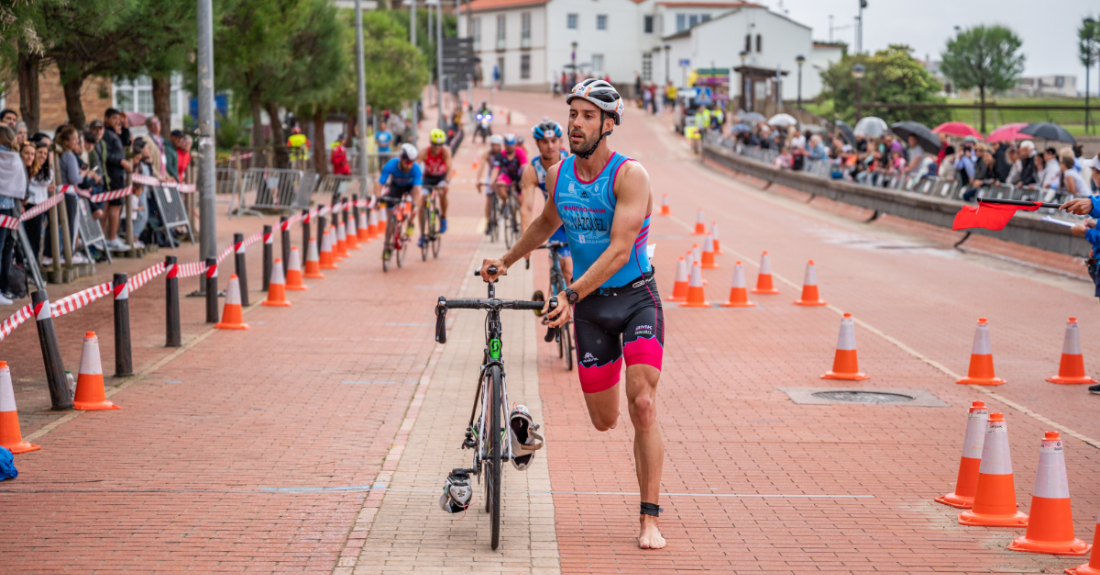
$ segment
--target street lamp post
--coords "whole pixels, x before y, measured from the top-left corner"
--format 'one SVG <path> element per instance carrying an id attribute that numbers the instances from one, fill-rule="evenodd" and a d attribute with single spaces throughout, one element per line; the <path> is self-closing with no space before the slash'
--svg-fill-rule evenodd
<path id="1" fill-rule="evenodd" d="M 666 85 L 670 82 L 670 57 L 671 45 L 666 44 L 662 47 L 664 48 L 666 69 L 665 80 Z"/>
<path id="2" fill-rule="evenodd" d="M 409 3 L 410 9 L 410 43 L 414 48 L 417 47 L 417 27 L 418 23 L 417 10 L 417 0 L 405 0 Z M 413 127 L 412 131 L 414 143 L 416 139 L 418 122 L 418 104 L 420 97 L 419 95 L 412 103 L 410 117 L 411 122 Z"/>
<path id="3" fill-rule="evenodd" d="M 858 122 L 861 118 L 861 83 L 866 71 L 865 67 L 861 64 L 855 64 L 852 69 L 852 75 L 855 80 L 856 85 L 855 98 L 855 105 L 856 121 Z"/>
<path id="4" fill-rule="evenodd" d="M 741 109 L 747 111 L 751 111 L 751 100 L 748 93 L 749 89 L 747 80 L 745 67 L 748 54 L 744 49 L 739 53 L 741 64 L 741 78 L 740 82 L 741 86 Z"/>
<path id="5" fill-rule="evenodd" d="M 797 106 L 800 111 L 802 110 L 802 96 L 801 92 L 802 86 L 802 67 L 806 60 L 803 55 L 798 55 L 795 60 L 798 66 L 797 93 Z"/>
<path id="6" fill-rule="evenodd" d="M 571 71 L 572 75 L 571 78 L 571 82 L 575 87 L 577 76 L 576 59 L 576 55 L 578 44 L 575 40 L 571 44 L 571 64 L 572 68 Z M 570 90 L 571 90 L 573 86 L 570 86 Z"/>
<path id="7" fill-rule="evenodd" d="M 367 104 L 365 84 L 365 65 L 363 40 L 362 11 L 362 0 L 355 0 L 356 59 L 357 83 L 357 118 L 358 136 L 356 140 L 356 146 L 359 164 L 358 171 L 362 181 L 360 195 L 364 196 L 367 194 L 368 170 L 369 163 L 366 156 L 367 144 L 367 137 L 366 110 Z"/>
<path id="8" fill-rule="evenodd" d="M 1089 134 L 1089 122 L 1090 70 L 1091 66 L 1086 65 L 1085 100 L 1085 122 L 1084 126 L 1086 134 Z M 1084 19 L 1085 28 L 1088 35 L 1086 40 L 1087 44 L 1087 56 L 1086 61 L 1091 62 L 1092 52 L 1092 41 L 1093 37 L 1095 20 L 1089 17 Z"/>
<path id="9" fill-rule="evenodd" d="M 200 257 L 207 259 L 217 257 L 216 230 L 216 159 L 215 126 L 214 52 L 213 43 L 213 15 L 212 0 L 199 0 L 197 8 L 198 122 L 198 179 L 200 230 Z M 272 123 L 278 119 L 272 118 Z"/>

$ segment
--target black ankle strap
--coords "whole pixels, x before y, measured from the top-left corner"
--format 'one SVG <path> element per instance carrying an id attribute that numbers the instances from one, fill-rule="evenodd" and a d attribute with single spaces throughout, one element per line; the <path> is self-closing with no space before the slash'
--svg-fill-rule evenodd
<path id="1" fill-rule="evenodd" d="M 640 503 L 641 514 L 653 516 L 658 517 L 661 510 L 658 504 L 643 502 Z"/>

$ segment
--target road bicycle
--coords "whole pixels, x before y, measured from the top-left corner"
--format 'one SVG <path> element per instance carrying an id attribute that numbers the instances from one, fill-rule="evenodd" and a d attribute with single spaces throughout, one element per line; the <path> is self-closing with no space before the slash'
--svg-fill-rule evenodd
<path id="1" fill-rule="evenodd" d="M 541 309 L 545 303 L 534 301 L 502 300 L 495 297 L 495 283 L 489 282 L 487 299 L 461 300 L 448 300 L 441 295 L 436 305 L 436 342 L 446 343 L 446 313 L 448 309 L 477 309 L 486 311 L 485 332 L 486 340 L 474 403 L 462 448 L 474 450 L 472 469 L 452 469 L 454 475 L 477 475 L 479 483 L 485 476 L 485 509 L 490 514 L 491 530 L 491 547 L 495 550 L 499 547 L 501 511 L 501 492 L 503 463 L 511 460 L 513 455 L 507 427 L 508 411 L 508 400 L 502 350 L 500 311 L 504 309 L 531 310 Z M 489 273 L 496 274 L 496 268 L 489 267 Z"/>
<path id="2" fill-rule="evenodd" d="M 425 186 L 425 193 L 428 194 L 426 203 L 425 214 L 425 228 L 424 232 L 425 242 L 421 245 L 422 261 L 427 261 L 429 251 L 431 251 L 433 258 L 437 258 L 441 245 L 442 234 L 440 233 L 441 219 L 441 211 L 439 207 L 439 186 Z"/>
<path id="3" fill-rule="evenodd" d="M 538 247 L 537 249 L 548 249 L 551 257 L 549 292 L 550 300 L 555 300 L 558 294 L 564 291 L 567 285 L 560 262 L 561 256 L 560 251 L 568 246 L 566 242 L 553 241 Z M 573 341 L 572 326 L 572 319 L 565 323 L 547 334 L 547 341 L 552 336 L 554 341 L 558 342 L 559 357 L 565 359 L 567 370 L 573 371 L 575 346 Z M 535 301 L 544 301 L 546 296 L 540 290 L 535 292 L 532 298 Z M 535 313 L 540 316 L 541 309 Z"/>
<path id="4" fill-rule="evenodd" d="M 388 271 L 390 260 L 395 261 L 398 267 L 402 267 L 410 241 L 409 237 L 413 227 L 412 215 L 414 210 L 410 193 L 404 193 L 399 201 L 395 203 L 384 195 L 379 201 L 388 208 L 388 214 L 385 235 L 385 240 L 382 258 L 384 272 Z"/>
<path id="5" fill-rule="evenodd" d="M 512 182 L 509 186 L 507 196 L 507 200 L 501 203 L 501 213 L 499 221 L 504 233 L 506 248 L 511 249 L 514 243 L 518 240 L 520 233 L 518 195 L 520 191 L 517 182 Z"/>

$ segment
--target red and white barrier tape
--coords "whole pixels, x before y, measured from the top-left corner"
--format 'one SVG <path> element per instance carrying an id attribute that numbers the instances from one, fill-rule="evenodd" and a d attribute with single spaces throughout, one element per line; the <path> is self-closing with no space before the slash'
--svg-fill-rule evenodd
<path id="1" fill-rule="evenodd" d="M 27 304 L 18 310 L 11 316 L 0 324 L 0 341 L 7 337 L 16 328 L 27 320 L 33 318 L 32 304 Z"/>
<path id="2" fill-rule="evenodd" d="M 216 260 L 219 265 L 223 260 L 234 252 L 235 246 L 234 244 L 230 244 L 219 254 Z"/>
<path id="3" fill-rule="evenodd" d="M 206 271 L 206 263 L 201 261 L 184 264 L 177 264 L 176 278 L 184 278 L 196 276 L 202 274 Z"/>
<path id="4" fill-rule="evenodd" d="M 51 316 L 55 318 L 59 317 L 77 310 L 103 297 L 112 293 L 112 282 L 106 282 L 70 295 L 55 302 L 51 302 Z"/>
<path id="5" fill-rule="evenodd" d="M 166 264 L 162 262 L 151 267 L 128 279 L 127 283 L 128 287 L 131 292 L 137 290 L 149 281 L 158 276 L 166 271 Z"/>
<path id="6" fill-rule="evenodd" d="M 64 197 L 64 193 L 58 193 L 50 198 L 46 201 L 31 208 L 22 214 L 22 215 L 19 219 L 20 222 L 25 221 L 38 216 L 48 210 L 62 201 Z"/>
<path id="7" fill-rule="evenodd" d="M 182 193 L 190 193 L 195 191 L 195 185 L 178 183 L 170 181 L 162 181 L 157 178 L 140 174 L 133 174 L 132 181 L 139 184 L 159 187 L 176 188 Z"/>

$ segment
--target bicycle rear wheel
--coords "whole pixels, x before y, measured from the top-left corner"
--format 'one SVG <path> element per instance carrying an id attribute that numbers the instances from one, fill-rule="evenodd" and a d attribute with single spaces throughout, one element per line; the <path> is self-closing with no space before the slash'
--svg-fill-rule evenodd
<path id="1" fill-rule="evenodd" d="M 384 273 L 388 271 L 390 261 L 394 256 L 394 235 L 398 225 L 395 217 L 391 213 L 387 220 L 382 261 Z"/>
<path id="2" fill-rule="evenodd" d="M 500 230 L 499 225 L 499 200 L 494 191 L 491 197 L 490 218 L 487 224 L 490 231 L 490 238 L 493 243 L 499 240 L 499 234 Z"/>
<path id="3" fill-rule="evenodd" d="M 398 267 L 403 267 L 403 263 L 408 250 L 409 238 L 407 231 L 407 228 L 404 222 L 399 222 L 399 230 L 394 233 L 400 234 L 400 246 L 395 255 Z"/>
<path id="4" fill-rule="evenodd" d="M 503 438 L 501 429 L 503 405 L 502 374 L 500 366 L 496 365 L 490 368 L 491 390 L 490 415 L 489 420 L 490 424 L 487 436 L 489 450 L 488 471 L 486 479 L 487 503 L 491 525 L 491 548 L 495 550 L 499 547 L 501 494 L 502 449 Z"/>

